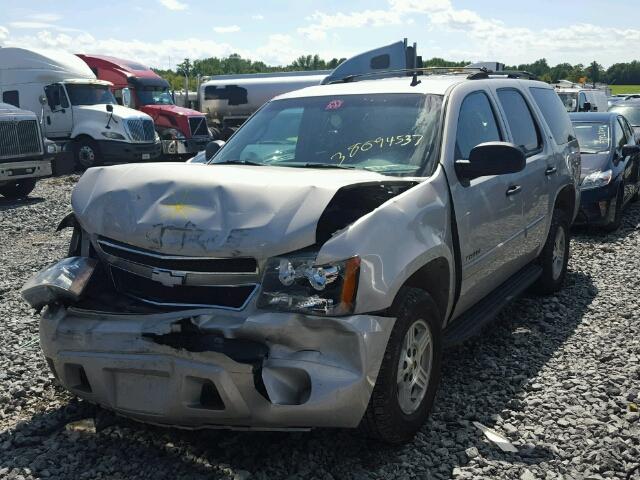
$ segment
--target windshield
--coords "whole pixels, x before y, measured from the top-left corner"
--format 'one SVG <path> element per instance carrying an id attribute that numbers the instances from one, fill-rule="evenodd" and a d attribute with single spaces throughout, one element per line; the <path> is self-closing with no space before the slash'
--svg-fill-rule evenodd
<path id="1" fill-rule="evenodd" d="M 640 126 L 640 104 L 637 106 L 613 106 L 609 111 L 618 113 L 625 117 L 632 126 Z"/>
<path id="2" fill-rule="evenodd" d="M 108 104 L 116 104 L 116 100 L 112 93 L 107 85 L 83 84 L 65 84 L 70 101 L 72 105 L 85 105 Z"/>
<path id="3" fill-rule="evenodd" d="M 608 123 L 598 122 L 573 122 L 574 130 L 576 134 L 580 148 L 581 153 L 585 153 L 589 154 L 593 153 L 608 152 L 611 145 L 611 137 L 609 125 Z"/>
<path id="4" fill-rule="evenodd" d="M 173 99 L 167 87 L 143 87 L 137 89 L 137 94 L 141 105 L 174 105 Z"/>
<path id="5" fill-rule="evenodd" d="M 235 162 L 248 162 L 267 165 L 293 167 L 317 167 L 365 169 L 387 175 L 406 176 L 419 176 L 427 164 L 434 161 L 434 143 L 440 121 L 442 96 L 414 94 L 358 94 L 287 99 L 270 102 L 258 112 L 235 134 L 214 159 L 214 163 Z"/>
<path id="6" fill-rule="evenodd" d="M 578 96 L 576 92 L 563 92 L 558 94 L 564 105 L 567 112 L 576 112 L 577 108 L 578 102 L 577 103 Z"/>

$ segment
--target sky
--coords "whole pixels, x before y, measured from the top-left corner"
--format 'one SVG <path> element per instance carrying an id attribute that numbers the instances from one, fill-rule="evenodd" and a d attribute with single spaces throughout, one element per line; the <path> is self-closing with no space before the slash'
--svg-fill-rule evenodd
<path id="1" fill-rule="evenodd" d="M 406 38 L 418 44 L 418 52 L 423 58 L 440 57 L 453 60 L 497 61 L 509 64 L 528 63 L 543 57 L 552 65 L 563 62 L 588 64 L 595 60 L 606 67 L 614 63 L 640 59 L 640 22 L 628 22 L 624 11 L 637 18 L 637 0 L 474 0 L 294 0 L 247 1 L 163 0 L 113 0 L 106 2 L 0 0 L 0 46 L 61 49 L 74 53 L 89 53 L 111 55 L 138 61 L 157 68 L 173 68 L 185 58 L 195 59 L 234 53 L 274 65 L 286 65 L 302 54 L 317 54 L 326 59 L 345 57 Z"/>

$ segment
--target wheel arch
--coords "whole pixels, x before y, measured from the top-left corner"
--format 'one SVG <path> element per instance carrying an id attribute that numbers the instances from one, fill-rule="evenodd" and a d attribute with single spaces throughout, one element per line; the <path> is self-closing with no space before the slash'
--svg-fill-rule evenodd
<path id="1" fill-rule="evenodd" d="M 565 212 L 572 223 L 577 213 L 576 192 L 574 185 L 565 185 L 557 194 L 554 203 L 553 209 L 559 208 Z"/>
<path id="2" fill-rule="evenodd" d="M 450 262 L 443 256 L 432 259 L 418 269 L 405 280 L 400 289 L 396 294 L 392 308 L 397 310 L 397 302 L 404 287 L 410 287 L 419 289 L 428 293 L 434 301 L 438 309 L 438 314 L 443 325 L 448 313 L 452 293 L 451 288 L 451 269 Z"/>

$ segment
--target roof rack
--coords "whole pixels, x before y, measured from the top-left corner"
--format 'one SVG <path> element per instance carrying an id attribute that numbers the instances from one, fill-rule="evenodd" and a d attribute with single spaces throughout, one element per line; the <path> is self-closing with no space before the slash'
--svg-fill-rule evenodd
<path id="1" fill-rule="evenodd" d="M 475 80 L 501 77 L 515 79 L 523 79 L 536 80 L 537 78 L 535 74 L 525 71 L 513 71 L 509 70 L 495 71 L 488 70 L 484 68 L 472 67 L 423 67 L 419 68 L 384 70 L 347 75 L 347 76 L 327 82 L 327 84 L 347 83 L 363 79 L 389 78 L 390 77 L 446 74 L 455 75 L 466 74 L 468 79 Z"/>

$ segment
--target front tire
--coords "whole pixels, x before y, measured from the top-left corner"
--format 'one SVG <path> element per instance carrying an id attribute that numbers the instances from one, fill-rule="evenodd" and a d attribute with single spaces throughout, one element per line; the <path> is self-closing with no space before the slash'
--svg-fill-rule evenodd
<path id="1" fill-rule="evenodd" d="M 554 209 L 551 225 L 548 236 L 542 251 L 538 258 L 538 263 L 542 268 L 542 274 L 534 284 L 533 289 L 539 294 L 546 295 L 554 293 L 560 289 L 564 281 L 566 274 L 569 255 L 570 231 L 568 218 L 565 212 L 559 209 Z"/>
<path id="2" fill-rule="evenodd" d="M 604 226 L 604 230 L 608 232 L 613 232 L 617 230 L 621 226 L 623 213 L 624 192 L 624 188 L 625 187 L 621 186 L 618 191 L 616 196 L 614 216 L 611 222 Z"/>
<path id="3" fill-rule="evenodd" d="M 368 436 L 386 442 L 395 444 L 410 441 L 426 420 L 433 404 L 440 376 L 442 351 L 442 342 L 440 318 L 436 304 L 427 292 L 414 288 L 403 288 L 398 295 L 396 312 L 397 318 L 389 339 L 374 389 L 360 426 Z"/>
<path id="4" fill-rule="evenodd" d="M 93 139 L 87 138 L 81 138 L 76 141 L 74 148 L 75 153 L 76 165 L 79 169 L 84 170 L 91 167 L 96 166 L 101 164 L 100 153 L 97 144 Z"/>
<path id="5" fill-rule="evenodd" d="M 6 184 L 0 187 L 0 194 L 6 198 L 12 200 L 26 197 L 32 192 L 36 185 L 36 179 L 32 178 L 28 178 Z"/>

